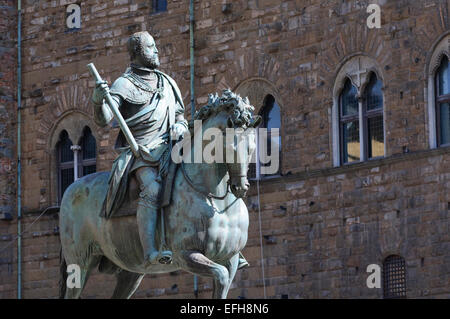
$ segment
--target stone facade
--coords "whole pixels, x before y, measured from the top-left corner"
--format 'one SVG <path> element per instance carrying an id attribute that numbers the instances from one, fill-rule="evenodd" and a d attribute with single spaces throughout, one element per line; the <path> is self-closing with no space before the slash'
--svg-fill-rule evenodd
<path id="1" fill-rule="evenodd" d="M 252 267 L 238 272 L 229 297 L 253 298 L 267 296 L 271 298 L 381 298 L 383 289 L 367 289 L 368 264 L 380 264 L 388 255 L 400 255 L 406 260 L 407 297 L 450 297 L 450 248 L 448 215 L 450 207 L 450 148 L 430 149 L 428 113 L 428 72 L 434 49 L 450 32 L 449 1 L 435 0 L 356 1 L 293 0 L 209 1 L 195 1 L 196 102 L 199 106 L 207 102 L 207 94 L 229 88 L 248 95 L 258 110 L 262 106 L 261 93 L 272 93 L 282 110 L 282 176 L 254 183 L 248 199 L 250 211 L 249 241 L 244 252 Z M 60 131 L 66 129 L 72 141 L 78 141 L 83 127 L 88 124 L 97 140 L 97 170 L 108 170 L 115 156 L 113 148 L 118 128 L 101 129 L 92 123 L 89 101 L 94 84 L 85 65 L 92 61 L 110 83 L 125 70 L 128 60 L 125 45 L 129 34 L 145 29 L 154 35 L 160 52 L 161 69 L 176 79 L 182 93 L 189 117 L 189 26 L 188 1 L 168 0 L 168 12 L 151 14 L 151 1 L 138 0 L 90 1 L 81 3 L 81 30 L 68 32 L 65 22 L 66 5 L 77 1 L 29 1 L 23 1 L 23 118 L 22 144 L 24 229 L 45 209 L 58 204 L 55 147 Z M 357 164 L 334 167 L 332 116 L 336 80 L 343 65 L 358 56 L 372 59 L 383 81 L 386 157 Z M 0 18 L 1 34 L 0 161 L 11 162 L 11 171 L 0 173 L 0 206 L 13 210 L 15 201 L 14 117 L 15 28 L 16 18 L 10 1 L 4 1 L 9 14 Z M 59 265 L 58 214 L 50 213 L 39 220 L 23 238 L 23 298 L 56 297 L 58 293 Z M 193 298 L 193 275 L 178 273 L 145 277 L 135 298 L 159 297 Z M 14 244 L 7 255 L 0 253 L 0 298 L 14 298 L 16 294 L 17 257 Z M 82 297 L 108 298 L 114 287 L 114 277 L 94 273 Z M 382 29 L 368 29 L 366 7 L 371 3 L 381 4 Z M 0 220 L 1 249 L 15 238 L 17 222 Z M 199 298 L 210 297 L 212 282 L 199 278 Z M 265 283 L 262 279 L 259 212 L 260 210 Z M 257 185 L 260 189 L 260 201 L 256 195 Z"/>
<path id="2" fill-rule="evenodd" d="M 16 31 L 15 26 L 16 22 L 15 9 L 12 1 L 3 1 L 1 5 L 2 16 L 6 17 L 0 24 L 0 30 L 1 34 L 0 43 L 0 59 L 2 66 L 0 77 L 0 115 L 1 119 L 0 128 L 0 194 L 0 214 L 13 214 L 15 209 L 14 205 L 15 183 L 15 131 L 16 113 L 15 109 L 16 105 L 15 101 L 16 97 L 16 75 L 17 71 L 16 67 L 17 53 L 15 46 Z"/>
<path id="3" fill-rule="evenodd" d="M 0 271 L 1 275 L 0 284 L 0 295 L 3 295 L 3 291 L 9 291 L 14 290 L 14 286 L 9 286 L 9 284 L 14 282 L 14 278 L 8 278 L 14 274 L 15 245 L 5 248 L 11 242 L 15 236 L 16 232 L 14 227 L 15 221 L 8 221 L 16 216 L 16 151 L 15 140 L 17 132 L 16 121 L 17 70 L 17 51 L 16 47 L 17 27 L 17 18 L 15 5 L 14 1 L 0 1 L 0 62 L 1 66 L 0 71 L 0 248 Z"/>

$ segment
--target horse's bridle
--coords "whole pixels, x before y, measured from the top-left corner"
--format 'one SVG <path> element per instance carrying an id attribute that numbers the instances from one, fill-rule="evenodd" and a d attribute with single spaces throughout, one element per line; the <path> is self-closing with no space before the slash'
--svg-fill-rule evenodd
<path id="1" fill-rule="evenodd" d="M 226 195 L 221 196 L 215 195 L 211 193 L 209 193 L 203 192 L 203 191 L 196 188 L 192 181 L 187 174 L 185 170 L 184 163 L 182 160 L 181 165 L 181 169 L 184 177 L 187 182 L 192 189 L 197 192 L 210 199 L 213 199 L 224 200 L 227 196 L 230 191 L 230 184 L 231 178 L 228 179 L 227 184 L 227 190 L 225 194 Z"/>
<path id="2" fill-rule="evenodd" d="M 230 176 L 227 182 L 227 189 L 226 193 L 222 196 L 215 195 L 211 193 L 207 193 L 203 191 L 196 188 L 194 184 L 190 178 L 187 174 L 184 165 L 184 161 L 181 162 L 181 167 L 182 173 L 185 179 L 191 188 L 198 193 L 210 199 L 224 200 L 230 192 L 231 180 L 231 175 L 228 171 L 228 173 Z M 233 173 L 233 177 L 245 177 L 248 175 L 234 175 Z M 226 132 L 221 134 L 226 135 Z"/>

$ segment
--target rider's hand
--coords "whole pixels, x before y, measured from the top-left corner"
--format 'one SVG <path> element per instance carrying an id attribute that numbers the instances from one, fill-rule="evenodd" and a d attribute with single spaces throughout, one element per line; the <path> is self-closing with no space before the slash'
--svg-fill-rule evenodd
<path id="1" fill-rule="evenodd" d="M 178 141 L 180 137 L 182 137 L 187 130 L 186 126 L 182 123 L 176 123 L 172 126 L 171 131 L 172 140 Z"/>
<path id="2" fill-rule="evenodd" d="M 109 88 L 108 89 L 107 81 L 97 81 L 96 84 L 96 86 L 93 93 L 92 100 L 94 104 L 102 104 L 103 102 L 104 97 Z"/>

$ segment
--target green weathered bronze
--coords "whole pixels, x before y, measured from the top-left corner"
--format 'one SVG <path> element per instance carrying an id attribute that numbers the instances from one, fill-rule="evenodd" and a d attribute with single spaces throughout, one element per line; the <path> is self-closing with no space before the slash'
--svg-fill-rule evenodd
<path id="1" fill-rule="evenodd" d="M 174 80 L 156 69 L 159 64 L 156 47 L 153 39 L 146 31 L 132 35 L 128 44 L 131 60 L 130 68 L 108 88 L 105 82 L 98 81 L 92 98 L 96 123 L 105 127 L 113 118 L 110 107 L 119 109 L 125 123 L 118 138 L 118 150 L 120 154 L 114 163 L 111 172 L 101 172 L 83 177 L 71 185 L 64 194 L 60 211 L 60 227 L 62 251 L 61 274 L 61 297 L 72 298 L 79 297 L 92 269 L 97 266 L 102 273 L 116 274 L 117 284 L 112 298 L 130 298 L 145 274 L 165 273 L 183 269 L 194 274 L 214 278 L 213 298 L 225 298 L 238 268 L 247 262 L 239 254 L 246 244 L 248 232 L 248 210 L 242 198 L 248 189 L 247 173 L 250 156 L 255 148 L 254 139 L 250 139 L 246 149 L 232 148 L 233 158 L 241 158 L 239 163 L 183 163 L 178 171 L 169 169 L 171 145 L 189 129 L 183 115 L 184 107 L 179 90 Z M 230 126 L 246 130 L 258 126 L 260 119 L 252 116 L 253 109 L 248 102 L 230 91 L 225 91 L 221 97 L 211 95 L 207 105 L 202 107 L 193 118 L 203 121 L 203 132 L 210 128 L 217 128 L 224 133 Z M 66 288 L 66 267 L 71 264 L 79 265 L 81 272 L 81 288 Z M 162 210 L 161 201 L 162 186 L 170 170 L 174 172 L 172 194 L 172 200 Z M 126 141 L 136 141 L 139 151 L 134 153 Z M 194 142 L 189 153 L 194 154 Z M 224 142 L 223 153 L 228 152 Z M 108 92 L 111 98 L 104 99 Z"/>

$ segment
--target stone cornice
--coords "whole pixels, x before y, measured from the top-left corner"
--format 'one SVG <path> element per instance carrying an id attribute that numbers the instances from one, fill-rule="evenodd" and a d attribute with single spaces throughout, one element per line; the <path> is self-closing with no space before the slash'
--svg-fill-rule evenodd
<path id="1" fill-rule="evenodd" d="M 260 184 L 262 188 L 261 193 L 264 189 L 264 185 L 272 185 L 291 183 L 318 177 L 325 177 L 353 172 L 365 169 L 370 169 L 376 167 L 380 167 L 398 163 L 423 159 L 437 156 L 450 154 L 450 147 L 444 147 L 430 150 L 425 150 L 402 154 L 398 154 L 383 158 L 371 160 L 364 162 L 329 168 L 312 170 L 299 173 L 261 179 Z M 248 196 L 256 195 L 256 188 L 251 186 Z M 249 181 L 252 186 L 256 186 L 256 180 Z"/>

